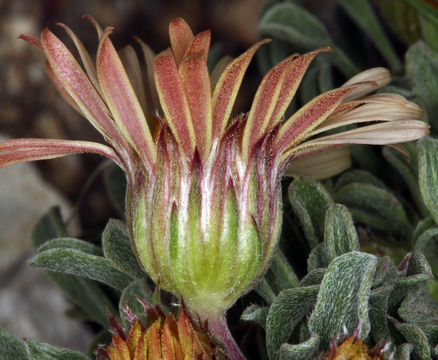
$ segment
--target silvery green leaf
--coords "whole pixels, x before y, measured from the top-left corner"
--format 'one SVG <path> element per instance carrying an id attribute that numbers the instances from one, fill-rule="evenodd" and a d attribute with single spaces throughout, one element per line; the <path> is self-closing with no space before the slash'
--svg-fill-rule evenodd
<path id="1" fill-rule="evenodd" d="M 379 287 L 379 288 L 372 290 L 369 300 L 369 318 L 372 330 L 371 335 L 376 343 L 377 343 L 383 339 L 391 339 L 390 332 L 388 321 L 388 300 L 393 288 L 390 283 L 389 285 Z"/>
<path id="2" fill-rule="evenodd" d="M 399 274 L 391 258 L 385 256 L 380 258 L 379 257 L 373 284 L 373 288 L 376 288 L 380 286 L 392 285 L 395 280 L 399 278 Z"/>
<path id="3" fill-rule="evenodd" d="M 436 224 L 432 217 L 427 217 L 418 222 L 418 223 L 415 229 L 413 237 L 414 239 L 418 239 L 425 231 L 431 228 L 436 226 Z"/>
<path id="4" fill-rule="evenodd" d="M 133 280 L 131 277 L 121 272 L 112 265 L 109 260 L 102 257 L 89 254 L 74 249 L 60 248 L 46 250 L 39 253 L 31 259 L 30 265 L 40 267 L 45 270 L 59 272 L 87 278 L 99 281 L 115 288 L 121 291 Z"/>
<path id="5" fill-rule="evenodd" d="M 110 219 L 107 224 L 102 234 L 102 245 L 105 256 L 111 263 L 116 268 L 134 278 L 140 278 L 145 276 L 145 273 L 140 268 L 133 252 L 128 232 L 124 224 L 118 220 Z"/>
<path id="6" fill-rule="evenodd" d="M 105 327 L 109 326 L 107 315 L 107 310 L 116 315 L 116 312 L 111 301 L 99 287 L 97 284 L 87 279 L 80 278 L 73 275 L 54 272 L 46 271 L 46 275 L 58 286 L 79 306 L 88 314 L 88 318 L 97 322 Z M 35 250 L 48 242 L 53 241 L 52 239 L 61 237 L 66 235 L 65 228 L 60 213 L 59 208 L 52 208 L 47 214 L 43 216 L 35 226 L 32 233 L 32 244 Z"/>
<path id="7" fill-rule="evenodd" d="M 315 358 L 317 356 L 319 347 L 319 339 L 317 335 L 315 335 L 308 340 L 302 343 L 298 344 L 289 344 L 285 343 L 281 345 L 280 350 L 280 355 L 279 360 L 306 360 Z"/>
<path id="8" fill-rule="evenodd" d="M 328 257 L 326 253 L 325 244 L 321 243 L 321 244 L 316 245 L 312 250 L 307 260 L 307 264 L 308 270 L 309 273 L 316 269 L 325 268 L 328 266 L 329 262 Z"/>
<path id="9" fill-rule="evenodd" d="M 391 43 L 383 30 L 370 4 L 367 0 L 339 0 L 338 2 L 357 24 L 361 29 L 370 39 L 372 41 L 388 63 L 393 71 L 400 71 L 402 68 L 402 64 L 391 44 Z"/>
<path id="10" fill-rule="evenodd" d="M 366 338 L 370 329 L 370 323 L 368 315 L 368 304 L 371 286 L 376 268 L 377 259 L 374 255 L 358 252 L 352 252 L 342 255 L 333 260 L 328 267 L 320 287 L 318 295 L 317 303 L 309 319 L 308 323 L 311 334 L 319 334 L 322 348 L 327 348 L 331 337 L 344 333 L 344 327 L 352 334 L 360 323 L 362 327 L 361 338 Z"/>
<path id="11" fill-rule="evenodd" d="M 409 221 L 405 211 L 401 203 L 392 193 L 385 189 L 377 187 L 373 185 L 361 183 L 350 183 L 337 189 L 334 195 L 334 200 L 347 206 L 351 212 L 355 220 L 363 223 L 380 230 L 385 231 L 410 239 L 413 233 L 413 229 Z"/>
<path id="12" fill-rule="evenodd" d="M 368 171 L 364 170 L 356 169 L 358 170 L 351 170 L 346 172 L 340 176 L 335 185 L 335 191 L 345 185 L 353 183 L 361 183 L 366 184 L 373 185 L 380 188 L 387 188 L 385 184 L 378 178 Z"/>
<path id="13" fill-rule="evenodd" d="M 275 299 L 276 295 L 266 278 L 263 278 L 258 284 L 254 291 L 265 300 L 266 303 L 270 305 Z"/>
<path id="14" fill-rule="evenodd" d="M 429 137 L 421 140 L 418 144 L 419 170 L 419 181 L 421 193 L 426 206 L 434 219 L 436 224 L 438 224 L 438 146 L 438 140 Z"/>
<path id="15" fill-rule="evenodd" d="M 24 343 L 8 333 L 4 330 L 0 328 L 0 342 L 1 360 L 27 360 L 29 359 L 27 351 Z"/>
<path id="16" fill-rule="evenodd" d="M 74 249 L 86 253 L 93 255 L 99 256 L 103 255 L 102 249 L 88 242 L 78 239 L 65 237 L 63 238 L 57 238 L 46 242 L 39 247 L 35 252 L 39 253 L 46 250 L 58 248 L 63 248 Z"/>
<path id="17" fill-rule="evenodd" d="M 54 207 L 49 210 L 49 212 L 42 217 L 37 223 L 34 227 L 32 231 L 32 245 L 34 250 L 47 241 L 52 239 L 61 237 L 66 236 L 66 231 L 65 227 L 60 211 L 59 207 Z"/>
<path id="18" fill-rule="evenodd" d="M 338 256 L 351 251 L 359 251 L 360 249 L 358 237 L 354 226 L 352 217 L 348 210 L 345 206 L 339 204 L 335 204 L 328 209 L 326 213 L 325 224 L 324 240 L 325 253 L 329 261 L 329 262 Z"/>
<path id="19" fill-rule="evenodd" d="M 396 352 L 395 353 L 394 360 L 409 360 L 411 359 L 411 355 L 413 351 L 413 345 L 409 343 L 404 343 L 404 344 L 397 346 Z"/>
<path id="20" fill-rule="evenodd" d="M 407 342 L 413 345 L 413 352 L 419 359 L 424 360 L 431 360 L 431 356 L 430 349 L 427 338 L 423 331 L 419 327 L 414 324 L 408 323 L 401 323 L 394 319 L 392 321 L 398 331 L 403 335 Z"/>
<path id="21" fill-rule="evenodd" d="M 279 353 L 280 345 L 288 341 L 293 331 L 307 314 L 311 311 L 314 306 L 318 292 L 319 286 L 308 286 L 308 287 L 288 289 L 281 292 L 277 297 L 270 307 L 266 322 L 266 344 L 269 357 L 272 360 L 279 358 Z"/>
<path id="22" fill-rule="evenodd" d="M 312 14 L 298 5 L 288 2 L 284 2 L 273 6 L 264 13 L 259 24 L 259 28 L 262 34 L 266 35 L 286 41 L 306 50 L 312 50 L 319 47 L 330 46 L 334 49 L 333 59 L 340 71 L 347 76 L 353 75 L 359 72 L 358 67 L 347 57 L 343 51 L 334 44 L 323 23 Z"/>
<path id="23" fill-rule="evenodd" d="M 425 286 L 421 286 L 417 288 L 409 291 L 399 308 L 398 311 L 399 316 L 406 322 L 417 324 L 420 328 L 431 325 L 438 327 L 438 303 L 433 300 L 430 294 Z"/>
<path id="24" fill-rule="evenodd" d="M 385 146 L 382 153 L 385 158 L 398 172 L 408 186 L 418 208 L 423 216 L 427 216 L 428 214 L 420 192 L 418 181 L 418 162 L 417 151 L 415 145 L 411 143 L 407 143 L 403 144 L 400 144 L 407 153 L 406 155 L 396 149 L 389 146 Z"/>
<path id="25" fill-rule="evenodd" d="M 438 130 L 438 124 L 436 119 L 436 115 L 438 112 L 438 103 L 436 100 L 438 96 L 438 54 L 431 49 L 422 41 L 419 41 L 409 48 L 405 56 L 406 62 L 406 69 L 407 75 L 415 82 L 415 92 L 420 103 L 426 112 L 427 117 L 432 127 L 435 131 Z"/>
<path id="26" fill-rule="evenodd" d="M 47 344 L 38 340 L 32 339 L 26 341 L 29 353 L 29 359 L 32 360 L 86 360 L 90 360 L 90 358 L 84 355 L 74 351 L 62 348 Z"/>
<path id="27" fill-rule="evenodd" d="M 324 268 L 316 268 L 311 271 L 303 277 L 303 278 L 300 282 L 300 287 L 308 286 L 313 285 L 319 285 L 321 282 L 323 278 L 326 271 L 326 269 Z"/>
<path id="28" fill-rule="evenodd" d="M 275 288 L 276 292 L 295 287 L 299 284 L 299 280 L 293 269 L 281 250 L 278 250 L 272 261 L 269 271 L 273 274 L 275 281 Z"/>
<path id="29" fill-rule="evenodd" d="M 314 247 L 323 241 L 324 237 L 324 224 L 325 214 L 328 208 L 334 203 L 329 194 L 321 184 L 315 182 L 296 179 L 289 187 L 288 196 L 294 211 L 298 217 L 302 226 L 307 239 L 311 247 Z"/>
<path id="30" fill-rule="evenodd" d="M 120 298 L 119 303 L 119 310 L 120 314 L 123 314 L 124 306 L 126 306 L 140 319 L 145 318 L 147 314 L 145 314 L 144 309 L 142 305 L 139 300 L 139 297 L 149 304 L 154 304 L 153 295 L 154 297 L 154 292 L 149 286 L 146 279 L 136 279 L 128 285 L 123 291 Z M 162 308 L 165 310 L 165 307 Z"/>
<path id="31" fill-rule="evenodd" d="M 266 329 L 266 319 L 269 311 L 269 307 L 261 307 L 257 305 L 251 305 L 245 309 L 241 316 L 241 320 L 247 321 L 251 321 L 255 322 L 260 325 L 263 329 Z"/>

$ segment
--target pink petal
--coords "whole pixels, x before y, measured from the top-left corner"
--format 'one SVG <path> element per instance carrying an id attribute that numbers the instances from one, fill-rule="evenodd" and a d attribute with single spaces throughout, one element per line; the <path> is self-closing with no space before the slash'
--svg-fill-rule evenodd
<path id="1" fill-rule="evenodd" d="M 179 73 L 188 103 L 190 109 L 191 117 L 196 139 L 196 146 L 203 160 L 210 150 L 212 129 L 211 104 L 211 90 L 210 79 L 204 53 L 203 51 L 188 57 L 183 60 L 179 67 Z"/>
<path id="2" fill-rule="evenodd" d="M 33 35 L 29 34 L 22 34 L 18 36 L 18 38 L 24 40 L 33 46 L 42 51 L 43 51 L 42 45 L 40 39 L 37 37 Z"/>
<path id="3" fill-rule="evenodd" d="M 277 104 L 288 69 L 297 55 L 292 55 L 271 69 L 264 77 L 256 93 L 246 122 L 242 140 L 242 153 L 243 161 L 246 162 L 255 143 L 263 136 L 270 121 Z"/>
<path id="4" fill-rule="evenodd" d="M 192 32 L 188 24 L 182 18 L 178 18 L 170 22 L 169 27 L 169 35 L 172 51 L 175 57 L 176 64 L 179 64 L 183 58 L 184 55 L 191 42 L 194 37 Z"/>
<path id="5" fill-rule="evenodd" d="M 154 67 L 155 81 L 162 108 L 165 115 L 165 118 L 177 141 L 189 158 L 193 156 L 196 140 L 195 133 L 193 127 L 188 103 L 184 91 L 182 83 L 179 76 L 175 60 L 169 48 L 157 55 L 154 60 Z"/>
<path id="6" fill-rule="evenodd" d="M 280 129 L 274 144 L 274 153 L 280 154 L 286 151 L 305 139 L 310 131 L 311 131 L 325 120 L 337 107 L 343 100 L 355 87 L 351 87 L 349 88 L 341 88 L 329 91 L 317 97 L 305 105 L 300 109 L 290 118 L 286 122 Z"/>
<path id="7" fill-rule="evenodd" d="M 285 172 L 286 176 L 298 177 L 303 177 L 315 180 L 319 180 L 334 176 L 349 168 L 351 165 L 351 160 L 349 148 L 346 146 L 332 148 L 328 146 L 315 148 L 310 151 L 298 154 L 299 158 L 294 156 Z"/>
<path id="8" fill-rule="evenodd" d="M 103 32 L 103 31 L 100 25 L 93 16 L 87 14 L 82 16 L 83 19 L 87 19 L 93 25 L 96 30 L 99 40 L 101 36 Z"/>
<path id="9" fill-rule="evenodd" d="M 108 115 L 107 109 L 99 95 L 83 71 L 70 52 L 60 40 L 49 30 L 45 29 L 41 35 L 43 49 L 54 75 L 59 83 L 74 101 L 84 115 L 96 129 L 104 135 L 109 141 L 113 141 L 122 146 L 124 141 L 119 134 L 112 120 Z"/>
<path id="10" fill-rule="evenodd" d="M 57 25 L 63 28 L 67 33 L 72 40 L 75 45 L 77 49 L 82 62 L 84 66 L 88 76 L 98 92 L 99 90 L 97 76 L 95 66 L 88 52 L 81 41 L 68 26 L 62 23 L 57 23 Z"/>
<path id="11" fill-rule="evenodd" d="M 115 152 L 109 147 L 98 143 L 81 141 L 58 140 L 48 139 L 15 139 L 5 141 L 0 143 L 0 167 L 16 163 L 29 161 L 49 159 L 73 154 L 92 153 L 102 155 L 109 158 L 122 167 L 122 162 Z"/>
<path id="12" fill-rule="evenodd" d="M 310 64 L 315 57 L 322 52 L 331 52 L 332 50 L 327 46 L 305 54 L 295 59 L 287 73 L 286 77 L 283 83 L 279 98 L 275 109 L 271 117 L 268 127 L 269 130 L 276 126 L 282 119 L 287 108 L 292 100 L 301 81 Z"/>
<path id="13" fill-rule="evenodd" d="M 184 55 L 184 58 L 197 53 L 202 52 L 203 52 L 203 55 L 204 61 L 207 61 L 210 45 L 211 36 L 211 32 L 210 30 L 206 30 L 206 31 L 200 33 L 195 36 L 188 47 Z"/>
<path id="14" fill-rule="evenodd" d="M 143 160 L 151 166 L 155 163 L 156 157 L 156 149 L 144 114 L 140 104 L 134 92 L 118 55 L 108 36 L 111 32 L 111 29 L 107 29 L 102 36 L 97 55 L 97 64 L 98 78 L 107 103 L 117 124 L 125 136 Z"/>
<path id="15" fill-rule="evenodd" d="M 233 61 L 225 68 L 216 85 L 213 95 L 213 114 L 213 129 L 212 133 L 213 139 L 218 140 L 221 138 L 224 133 L 229 120 L 234 103 L 244 75 L 253 56 L 260 46 L 271 41 L 269 40 L 262 40 L 253 45 L 252 47 Z"/>
<path id="16" fill-rule="evenodd" d="M 401 121 L 379 123 L 377 124 L 360 127 L 359 128 L 315 139 L 304 143 L 295 148 L 296 151 L 316 146 L 354 144 L 385 145 L 406 142 L 416 140 L 428 134 L 429 132 L 429 125 L 422 121 L 416 120 L 399 120 Z"/>

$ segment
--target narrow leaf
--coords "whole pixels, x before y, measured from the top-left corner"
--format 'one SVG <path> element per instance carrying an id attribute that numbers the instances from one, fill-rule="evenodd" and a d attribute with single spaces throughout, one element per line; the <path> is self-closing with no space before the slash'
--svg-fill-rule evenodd
<path id="1" fill-rule="evenodd" d="M 280 349 L 280 355 L 279 360 L 305 360 L 312 359 L 316 357 L 319 351 L 319 338 L 316 334 L 308 340 L 302 343 L 298 344 L 289 344 L 285 343 L 281 344 Z"/>
<path id="2" fill-rule="evenodd" d="M 258 324 L 264 329 L 266 328 L 266 319 L 269 311 L 269 307 L 262 307 L 255 305 L 251 305 L 245 309 L 241 316 L 241 320 L 248 321 L 252 321 Z"/>
<path id="3" fill-rule="evenodd" d="M 327 210 L 325 221 L 325 227 L 324 238 L 325 250 L 329 261 L 333 260 L 338 256 L 351 251 L 359 251 L 360 249 L 358 237 L 354 226 L 352 217 L 348 210 L 344 205 L 336 204 Z"/>
<path id="4" fill-rule="evenodd" d="M 121 221 L 110 219 L 105 228 L 102 234 L 102 245 L 105 256 L 105 258 L 109 260 L 114 267 L 134 278 L 140 278 L 145 276 L 145 274 L 141 269 L 132 250 L 130 239 L 126 227 Z"/>
<path id="5" fill-rule="evenodd" d="M 336 336 L 343 333 L 344 326 L 349 333 L 353 333 L 360 323 L 362 326 L 361 338 L 366 338 L 370 329 L 370 324 L 368 316 L 368 304 L 371 286 L 376 267 L 377 259 L 374 255 L 358 252 L 351 252 L 337 257 L 329 266 L 322 282 L 318 297 L 317 303 L 311 315 L 308 323 L 311 334 L 319 334 L 323 348 L 327 347 L 332 336 Z"/>
<path id="6" fill-rule="evenodd" d="M 58 360 L 60 359 L 65 360 L 91 360 L 88 357 L 77 352 L 47 344 L 38 340 L 32 339 L 26 341 L 29 353 L 29 360 Z"/>
<path id="7" fill-rule="evenodd" d="M 436 224 L 438 224 L 438 155 L 438 140 L 431 138 L 426 138 L 419 142 L 418 147 L 419 169 L 419 180 L 420 190 L 425 204 L 434 219 Z"/>
<path id="8" fill-rule="evenodd" d="M 402 70 L 402 64 L 391 44 L 388 38 L 384 32 L 370 4 L 367 0 L 340 0 L 339 3 L 373 42 L 377 48 L 389 64 L 392 70 L 396 72 Z"/>
<path id="9" fill-rule="evenodd" d="M 0 340 L 1 360 L 27 360 L 29 359 L 27 351 L 25 346 L 23 342 L 17 339 L 13 336 L 9 334 L 4 330 L 0 328 Z"/>
<path id="10" fill-rule="evenodd" d="M 266 321 L 266 344 L 270 360 L 279 359 L 280 344 L 288 342 L 290 336 L 295 328 L 299 323 L 313 308 L 318 294 L 319 286 L 309 286 L 309 287 L 289 289 L 281 292 L 277 297 L 271 306 Z"/>
<path id="11" fill-rule="evenodd" d="M 112 266 L 109 261 L 105 258 L 81 252 L 73 249 L 58 248 L 44 251 L 36 255 L 31 261 L 31 265 L 40 267 L 46 270 L 65 273 L 100 281 L 121 291 L 132 281 L 132 278 L 121 272 Z"/>
<path id="12" fill-rule="evenodd" d="M 288 193 L 291 204 L 300 221 L 307 239 L 311 247 L 315 246 L 319 243 L 323 241 L 324 235 L 324 224 L 325 214 L 327 210 L 333 203 L 333 201 L 328 193 L 323 186 L 318 183 L 297 179 L 290 185 Z"/>

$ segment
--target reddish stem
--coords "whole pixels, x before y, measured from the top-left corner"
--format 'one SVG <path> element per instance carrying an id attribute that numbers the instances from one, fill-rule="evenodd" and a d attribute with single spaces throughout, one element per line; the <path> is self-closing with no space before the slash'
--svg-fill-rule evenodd
<path id="1" fill-rule="evenodd" d="M 239 347 L 236 342 L 232 336 L 227 324 L 225 316 L 220 317 L 215 319 L 208 319 L 208 328 L 210 332 L 221 345 L 225 348 L 229 355 L 232 360 L 246 360 Z"/>

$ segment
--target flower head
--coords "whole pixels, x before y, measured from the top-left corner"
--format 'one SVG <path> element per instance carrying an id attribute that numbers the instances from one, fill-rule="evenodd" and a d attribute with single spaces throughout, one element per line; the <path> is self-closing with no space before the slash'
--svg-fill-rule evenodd
<path id="1" fill-rule="evenodd" d="M 211 360 L 225 360 L 225 357 L 213 340 L 209 338 L 207 332 L 197 328 L 183 308 L 179 312 L 177 320 L 173 314 L 164 315 L 159 308 L 151 308 L 148 304 L 141 300 L 147 311 L 147 326 L 142 326 L 141 322 L 129 309 L 125 307 L 125 315 L 130 321 L 130 330 L 126 333 L 120 325 L 110 316 L 113 331 L 112 342 L 108 347 L 100 347 L 97 352 L 97 358 L 100 360 L 181 360 L 188 359 Z"/>
<path id="2" fill-rule="evenodd" d="M 371 69 L 356 76 L 342 86 L 318 96 L 287 119 L 283 117 L 311 61 L 321 52 L 329 52 L 330 48 L 322 48 L 303 55 L 294 54 L 281 62 L 267 73 L 260 84 L 248 113 L 232 117 L 233 105 L 245 72 L 257 49 L 269 40 L 262 40 L 225 66 L 217 80 L 213 82 L 206 67 L 211 33 L 206 31 L 194 36 L 186 22 L 180 18 L 170 22 L 169 31 L 171 47 L 155 56 L 145 44 L 140 41 L 145 57 L 149 82 L 146 86 L 137 80 L 141 78 L 138 62 L 131 52 L 129 69 L 137 68 L 138 72 L 127 72 L 109 37 L 113 28 L 103 29 L 90 17 L 97 30 L 99 43 L 95 65 L 79 40 L 67 26 L 61 25 L 74 41 L 83 64 L 83 69 L 64 44 L 47 28 L 43 31 L 40 39 L 27 35 L 21 36 L 42 50 L 47 58 L 47 73 L 65 99 L 103 135 L 109 146 L 88 142 L 33 139 L 10 140 L 0 144 L 0 165 L 85 152 L 97 153 L 110 158 L 126 172 L 128 187 L 126 202 L 126 215 L 133 246 L 139 262 L 146 272 L 165 289 L 183 298 L 190 312 L 209 322 L 210 329 L 226 338 L 222 318 L 224 313 L 240 296 L 254 287 L 267 268 L 278 244 L 282 215 L 282 207 L 279 184 L 283 174 L 315 176 L 329 176 L 344 169 L 349 164 L 345 144 L 390 144 L 418 139 L 428 133 L 428 125 L 419 120 L 422 109 L 398 95 L 388 94 L 367 95 L 390 81 L 389 71 L 382 68 Z M 340 127 L 372 121 L 377 123 L 336 133 Z M 330 129 L 330 135 L 322 134 Z"/>

